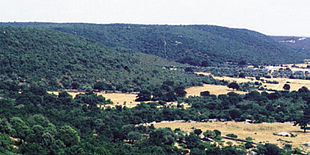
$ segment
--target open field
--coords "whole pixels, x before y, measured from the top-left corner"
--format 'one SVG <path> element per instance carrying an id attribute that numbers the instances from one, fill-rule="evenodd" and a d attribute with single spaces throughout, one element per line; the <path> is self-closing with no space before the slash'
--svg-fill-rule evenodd
<path id="1" fill-rule="evenodd" d="M 139 104 L 140 104 L 140 102 L 136 102 L 135 100 L 137 96 L 137 94 L 121 93 L 108 93 L 100 92 L 95 94 L 100 95 L 101 95 L 107 99 L 109 99 L 113 102 L 113 106 L 119 105 L 121 106 L 125 106 L 129 108 L 131 108 Z M 106 105 L 109 106 L 111 105 Z"/>
<path id="2" fill-rule="evenodd" d="M 234 92 L 239 94 L 243 94 L 247 93 L 247 92 L 232 90 L 234 89 L 229 88 L 226 86 L 220 85 L 204 84 L 202 85 L 204 86 L 199 86 L 191 87 L 184 90 L 187 92 L 186 97 L 193 96 L 200 96 L 200 92 L 205 91 L 209 91 L 211 95 L 212 94 L 217 95 L 223 94 L 226 94 L 230 92 Z"/>
<path id="3" fill-rule="evenodd" d="M 287 82 L 290 86 L 290 91 L 296 91 L 300 88 L 304 86 L 305 86 L 310 89 L 310 80 L 297 79 L 279 78 L 266 78 L 262 77 L 260 78 L 266 81 L 276 81 L 280 82 L 278 84 L 266 83 L 267 82 L 262 83 L 265 89 L 270 89 L 279 91 L 284 90 L 283 87 Z M 198 95 L 202 91 L 210 91 L 211 94 L 219 95 L 220 94 L 225 94 L 233 90 L 226 87 L 228 86 L 210 85 L 202 85 L 204 86 L 197 87 L 193 87 L 186 89 L 187 93 L 188 93 L 187 96 L 193 95 L 192 96 Z M 244 83 L 249 82 L 263 82 L 255 79 L 255 77 L 238 78 L 223 76 L 213 76 L 214 79 L 219 80 L 224 80 L 230 82 Z M 208 76 L 212 74 L 209 73 L 201 72 L 196 72 L 196 74 L 200 74 Z M 238 91 L 233 91 L 240 94 L 244 94 L 246 92 Z"/>
<path id="4" fill-rule="evenodd" d="M 308 68 L 306 67 L 310 64 L 303 63 L 301 64 L 284 64 L 281 66 L 276 66 L 274 67 L 279 69 L 282 68 L 284 69 L 287 68 L 287 67 L 292 69 L 293 68 Z M 295 67 L 292 66 L 295 65 Z"/>
<path id="5" fill-rule="evenodd" d="M 310 88 L 310 80 L 295 79 L 281 78 L 270 78 L 272 79 L 267 79 L 265 80 L 277 81 L 280 83 L 278 84 L 272 84 L 266 83 L 262 84 L 267 86 L 265 87 L 269 89 L 279 90 L 283 90 L 283 88 L 284 84 L 288 83 L 290 86 L 290 91 L 296 91 L 300 88 L 304 86 L 307 86 L 305 87 Z"/>
<path id="6" fill-rule="evenodd" d="M 112 93 L 98 92 L 95 94 L 100 95 L 101 95 L 107 99 L 109 99 L 114 103 L 111 105 L 104 105 L 106 106 L 98 105 L 98 106 L 102 108 L 120 106 L 125 106 L 129 108 L 132 108 L 136 106 L 141 103 L 134 100 L 137 98 L 137 94 L 123 93 Z M 79 94 L 85 94 L 85 92 L 72 92 L 68 91 L 68 95 L 69 94 L 74 98 Z M 172 107 L 177 107 L 177 102 L 167 102 L 167 106 L 168 105 Z M 58 95 L 59 93 L 59 91 L 48 91 L 49 94 L 53 94 Z M 181 104 L 184 105 L 184 108 L 189 108 L 190 106 L 190 105 L 183 103 Z"/>
<path id="7" fill-rule="evenodd" d="M 258 80 L 255 79 L 255 77 L 238 78 L 237 78 L 225 76 L 214 76 L 210 73 L 206 72 L 194 72 L 197 74 L 201 74 L 207 76 L 212 75 L 213 78 L 217 80 L 223 80 L 231 82 L 235 82 L 234 81 L 238 83 L 254 82 Z"/>
<path id="8" fill-rule="evenodd" d="M 172 123 L 156 123 L 153 125 L 157 128 L 163 128 L 168 127 L 174 130 L 174 129 L 179 128 L 184 131 L 189 132 L 193 131 L 193 128 L 200 129 L 204 132 L 207 130 L 213 130 L 217 129 L 217 130 L 221 131 L 222 135 L 231 134 L 235 134 L 241 139 L 245 139 L 248 137 L 252 137 L 254 142 L 270 143 L 275 144 L 282 147 L 286 144 L 290 144 L 294 147 L 302 148 L 310 152 L 310 149 L 301 144 L 303 144 L 310 141 L 310 132 L 304 133 L 302 131 L 298 126 L 294 126 L 290 123 L 272 123 L 250 124 L 246 124 L 242 122 L 205 122 L 187 123 L 183 123 L 179 122 L 179 123 L 174 122 Z M 278 133 L 281 132 L 286 132 L 298 135 L 295 137 L 285 137 L 273 135 L 273 133 Z M 226 141 L 225 139 L 222 140 Z"/>
<path id="9" fill-rule="evenodd" d="M 101 95 L 107 99 L 109 99 L 114 103 L 113 106 L 119 105 L 123 106 L 125 105 L 130 108 L 135 106 L 141 102 L 136 102 L 135 100 L 137 96 L 137 94 L 123 93 L 110 93 L 98 92 L 95 94 L 100 95 Z M 85 94 L 85 92 L 72 92 L 68 91 L 68 95 L 69 94 L 74 98 L 79 94 Z M 60 93 L 57 91 L 48 91 L 48 93 L 57 95 Z M 109 106 L 111 105 L 106 105 Z"/>

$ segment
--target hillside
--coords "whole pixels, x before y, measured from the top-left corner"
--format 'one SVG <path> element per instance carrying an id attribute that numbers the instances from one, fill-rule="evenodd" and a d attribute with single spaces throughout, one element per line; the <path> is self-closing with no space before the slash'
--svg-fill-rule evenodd
<path id="1" fill-rule="evenodd" d="M 17 81 L 19 85 L 26 85 L 34 84 L 39 86 L 43 86 L 49 89 L 91 89 L 97 81 L 106 89 L 126 91 L 138 91 L 142 88 L 150 87 L 161 83 L 166 80 L 173 80 L 177 83 L 181 83 L 185 86 L 200 84 L 199 77 L 193 74 L 187 74 L 182 71 L 172 71 L 163 69 L 163 65 L 180 65 L 158 57 L 140 53 L 121 53 L 89 40 L 73 35 L 53 30 L 31 28 L 11 27 L 2 26 L 0 29 L 0 79 L 3 81 Z"/>
<path id="2" fill-rule="evenodd" d="M 294 63 L 301 62 L 305 58 L 309 58 L 309 55 L 290 48 L 275 41 L 270 37 L 257 32 L 244 29 L 235 29 L 217 26 L 201 25 L 176 26 L 168 25 L 144 25 L 122 24 L 110 24 L 106 25 L 94 24 L 64 24 L 42 23 L 1 23 L 5 25 L 42 27 L 52 29 L 77 35 L 96 41 L 120 51 L 124 51 L 141 52 L 158 56 L 182 63 L 187 63 L 192 65 L 205 66 L 221 64 L 228 62 L 237 63 L 241 61 L 245 61 L 251 64 L 265 64 Z"/>
<path id="3" fill-rule="evenodd" d="M 310 51 L 310 38 L 306 37 L 302 37 L 288 36 L 271 36 L 273 39 L 282 44 L 287 45 L 291 47 L 300 51 Z"/>

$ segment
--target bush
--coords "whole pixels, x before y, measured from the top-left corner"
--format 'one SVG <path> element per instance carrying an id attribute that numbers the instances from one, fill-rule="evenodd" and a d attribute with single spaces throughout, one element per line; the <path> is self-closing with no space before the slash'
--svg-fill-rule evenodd
<path id="1" fill-rule="evenodd" d="M 204 92 L 200 92 L 200 96 L 210 96 L 210 92 L 208 91 L 202 91 Z"/>
<path id="2" fill-rule="evenodd" d="M 238 136 L 234 134 L 227 134 L 226 136 L 234 138 L 237 138 Z"/>

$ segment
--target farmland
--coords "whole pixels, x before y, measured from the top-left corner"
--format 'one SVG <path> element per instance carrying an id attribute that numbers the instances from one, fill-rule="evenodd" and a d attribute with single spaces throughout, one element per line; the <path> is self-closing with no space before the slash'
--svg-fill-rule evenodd
<path id="1" fill-rule="evenodd" d="M 303 144 L 310 141 L 310 132 L 304 133 L 298 128 L 300 127 L 295 126 L 291 123 L 270 123 L 250 124 L 246 124 L 242 122 L 203 122 L 185 123 L 179 122 L 181 123 L 174 123 L 176 122 L 171 123 L 167 122 L 168 123 L 156 123 L 153 125 L 157 128 L 164 128 L 168 127 L 172 129 L 180 128 L 182 130 L 187 132 L 191 132 L 195 129 L 200 129 L 204 132 L 207 130 L 213 130 L 217 129 L 217 130 L 221 131 L 222 135 L 233 134 L 237 135 L 241 139 L 245 139 L 248 137 L 252 137 L 254 142 L 270 143 L 275 144 L 282 147 L 286 144 L 292 144 L 292 146 L 300 148 L 307 149 Z M 297 135 L 296 137 L 285 137 L 274 135 L 272 134 L 280 132 L 286 132 L 291 133 Z"/>
<path id="2" fill-rule="evenodd" d="M 296 91 L 300 88 L 304 86 L 308 88 L 310 88 L 310 80 L 297 79 L 281 78 L 272 78 L 274 77 L 269 78 L 261 77 L 260 80 L 256 80 L 255 77 L 250 77 L 240 78 L 224 76 L 213 76 L 214 79 L 219 80 L 224 80 L 230 82 L 245 83 L 250 82 L 254 83 L 255 82 L 260 82 L 264 88 L 268 90 L 268 92 L 272 92 L 272 90 L 280 91 L 284 90 L 283 87 L 286 83 L 290 85 L 290 91 Z M 244 94 L 247 92 L 239 91 L 234 91 L 234 90 L 222 85 L 217 85 L 205 84 L 202 86 L 191 87 L 186 89 L 187 95 L 188 96 L 199 96 L 200 92 L 205 91 L 209 91 L 211 95 L 212 94 L 217 95 L 222 94 L 226 94 L 229 92 L 234 92 L 240 94 Z M 203 72 L 196 72 L 196 74 L 204 75 L 207 76 L 212 75 L 211 73 Z M 267 83 L 266 81 L 275 81 L 279 83 Z"/>
<path id="3" fill-rule="evenodd" d="M 134 100 L 137 98 L 137 94 L 131 93 L 110 93 L 100 92 L 96 92 L 97 95 L 102 95 L 105 99 L 110 100 L 114 103 L 111 105 L 105 105 L 104 108 L 110 107 L 121 106 L 125 106 L 128 108 L 132 108 L 136 106 L 141 103 Z M 79 91 L 68 91 L 67 93 L 73 97 L 74 98 L 79 94 L 84 94 L 87 92 Z M 177 107 L 177 102 L 167 102 L 167 106 L 176 107 Z M 59 95 L 59 91 L 48 91 L 49 94 Z M 187 104 L 183 103 L 181 105 L 185 106 L 184 107 L 184 108 L 188 108 L 191 107 Z M 103 108 L 101 107 L 103 106 L 99 105 L 97 106 Z M 151 101 L 147 101 L 145 102 L 149 102 Z"/>
<path id="4" fill-rule="evenodd" d="M 234 92 L 240 94 L 244 94 L 248 92 L 238 91 L 236 91 L 232 89 L 227 87 L 228 86 L 220 85 L 204 84 L 202 85 L 204 86 L 199 86 L 191 87 L 184 90 L 187 92 L 186 97 L 193 96 L 200 96 L 200 92 L 207 91 L 211 92 L 209 93 L 211 94 L 218 95 L 222 94 L 226 94 L 230 92 Z"/>

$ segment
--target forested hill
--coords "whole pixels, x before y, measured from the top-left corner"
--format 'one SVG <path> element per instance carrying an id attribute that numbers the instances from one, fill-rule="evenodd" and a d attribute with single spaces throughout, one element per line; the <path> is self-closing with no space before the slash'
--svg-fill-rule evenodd
<path id="1" fill-rule="evenodd" d="M 109 47 L 122 51 L 137 51 L 155 55 L 175 61 L 183 63 L 187 63 L 193 65 L 205 66 L 229 62 L 237 63 L 241 61 L 245 61 L 251 64 L 269 64 L 302 62 L 303 58 L 310 58 L 310 56 L 275 41 L 270 37 L 257 32 L 244 29 L 235 29 L 217 26 L 201 25 L 176 26 L 168 25 L 144 25 L 122 24 L 110 24 L 106 25 L 98 24 L 64 24 L 42 23 L 1 23 L 5 25 L 22 26 L 31 26 L 48 28 L 73 34 L 97 41 Z"/>
<path id="2" fill-rule="evenodd" d="M 0 79 L 3 81 L 13 81 L 20 85 L 26 85 L 34 84 L 38 86 L 43 86 L 49 89 L 92 89 L 95 83 L 99 83 L 103 89 L 130 91 L 138 91 L 142 88 L 146 88 L 161 83 L 166 80 L 173 80 L 177 83 L 183 83 L 184 86 L 195 85 L 195 81 L 199 83 L 198 77 L 193 74 L 187 74 L 182 71 L 174 71 L 166 70 L 156 64 L 169 65 L 177 65 L 161 58 L 139 53 L 121 53 L 95 42 L 73 35 L 53 30 L 30 28 L 14 27 L 0 26 Z"/>
<path id="3" fill-rule="evenodd" d="M 300 51 L 310 52 L 310 38 L 308 37 L 303 37 L 287 36 L 271 36 L 273 39 L 282 44 L 288 45 L 289 46 Z"/>

